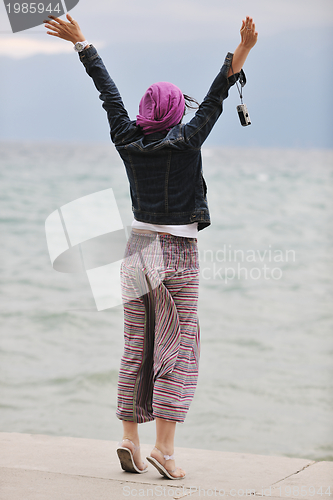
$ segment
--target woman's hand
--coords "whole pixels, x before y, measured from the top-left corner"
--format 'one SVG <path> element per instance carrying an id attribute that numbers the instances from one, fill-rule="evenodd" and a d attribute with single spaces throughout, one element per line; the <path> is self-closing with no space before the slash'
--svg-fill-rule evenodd
<path id="1" fill-rule="evenodd" d="M 233 56 L 232 65 L 228 73 L 229 78 L 233 73 L 237 73 L 241 70 L 250 51 L 257 42 L 258 34 L 255 30 L 255 25 L 252 18 L 247 15 L 246 20 L 243 20 L 240 32 L 241 36 L 241 41 L 239 45 L 236 49 Z"/>
<path id="2" fill-rule="evenodd" d="M 255 44 L 256 44 L 258 36 L 258 32 L 255 31 L 255 24 L 253 21 L 253 19 L 248 16 L 247 15 L 246 20 L 242 20 L 242 25 L 240 31 L 241 39 L 241 43 L 244 47 L 248 49 L 252 49 Z"/>
<path id="3" fill-rule="evenodd" d="M 52 21 L 44 20 L 45 26 L 53 31 L 47 31 L 47 34 L 49 34 L 71 42 L 74 44 L 77 42 L 86 40 L 77 22 L 67 13 L 66 16 L 69 22 L 64 21 L 51 15 L 47 16 L 54 20 Z"/>

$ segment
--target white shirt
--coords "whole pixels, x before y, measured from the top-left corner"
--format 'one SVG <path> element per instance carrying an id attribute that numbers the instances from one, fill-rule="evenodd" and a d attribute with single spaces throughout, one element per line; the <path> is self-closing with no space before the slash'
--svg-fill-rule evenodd
<path id="1" fill-rule="evenodd" d="M 191 224 L 181 225 L 158 225 L 142 222 L 134 219 L 132 223 L 133 228 L 141 229 L 146 229 L 152 231 L 169 233 L 173 235 L 178 236 L 192 238 L 197 238 L 198 230 L 198 223 L 196 222 Z"/>

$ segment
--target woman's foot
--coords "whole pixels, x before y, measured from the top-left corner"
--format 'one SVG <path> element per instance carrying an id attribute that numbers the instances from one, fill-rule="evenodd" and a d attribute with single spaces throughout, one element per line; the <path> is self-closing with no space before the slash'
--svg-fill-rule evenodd
<path id="1" fill-rule="evenodd" d="M 119 444 L 117 450 L 118 455 L 123 469 L 130 472 L 146 472 L 148 468 L 148 464 L 142 461 L 141 456 L 140 447 L 138 442 L 136 443 L 131 440 L 125 437 Z M 123 449 L 129 449 L 130 453 Z"/>
<path id="2" fill-rule="evenodd" d="M 174 454 L 168 455 L 161 446 L 162 450 L 156 447 L 154 447 L 150 455 L 147 459 L 151 463 L 157 468 L 160 473 L 166 477 L 173 479 L 181 479 L 185 477 L 185 471 L 180 468 L 175 466 Z M 154 459 L 150 461 L 149 458 Z M 157 465 L 156 460 L 158 463 Z"/>

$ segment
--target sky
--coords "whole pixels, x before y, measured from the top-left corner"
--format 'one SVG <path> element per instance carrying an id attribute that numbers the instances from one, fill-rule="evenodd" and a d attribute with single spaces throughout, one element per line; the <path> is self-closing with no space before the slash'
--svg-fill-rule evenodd
<path id="1" fill-rule="evenodd" d="M 236 87 L 231 88 L 222 116 L 207 141 L 208 145 L 242 147 L 333 148 L 331 117 L 333 109 L 331 96 L 333 32 L 333 0 L 280 0 L 274 3 L 263 0 L 240 0 L 228 2 L 221 0 L 173 0 L 158 2 L 151 0 L 127 0 L 122 2 L 110 0 L 80 1 L 69 13 L 79 24 L 85 36 L 98 50 L 111 76 L 115 80 L 131 117 L 135 119 L 140 98 L 148 86 L 155 81 L 171 81 L 199 101 L 203 99 L 212 81 L 222 65 L 227 51 L 234 52 L 240 40 L 239 31 L 242 19 L 248 14 L 254 18 L 259 35 L 257 44 L 251 52 L 244 66 L 247 79 L 244 96 L 252 121 L 251 127 L 241 127 L 236 110 L 239 99 Z M 94 141 L 110 141 L 107 119 L 96 89 L 73 49 L 72 43 L 47 35 L 44 25 L 13 34 L 3 2 L 0 6 L 0 140 L 78 141 L 82 139 L 82 131 L 88 131 L 84 139 Z"/>

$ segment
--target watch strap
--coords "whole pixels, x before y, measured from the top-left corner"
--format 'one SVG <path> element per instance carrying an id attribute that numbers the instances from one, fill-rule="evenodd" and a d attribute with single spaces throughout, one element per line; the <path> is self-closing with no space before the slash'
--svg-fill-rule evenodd
<path id="1" fill-rule="evenodd" d="M 74 45 L 74 50 L 77 52 L 81 52 L 85 47 L 89 45 L 89 42 L 86 40 L 78 42 L 77 41 Z"/>

